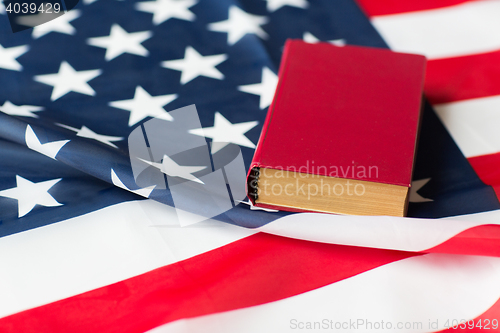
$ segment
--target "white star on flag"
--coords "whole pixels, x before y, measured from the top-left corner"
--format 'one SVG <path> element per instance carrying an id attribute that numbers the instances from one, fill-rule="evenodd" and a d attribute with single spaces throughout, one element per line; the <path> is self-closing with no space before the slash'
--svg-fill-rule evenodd
<path id="1" fill-rule="evenodd" d="M 244 92 L 260 96 L 260 108 L 263 109 L 269 106 L 272 102 L 278 82 L 278 76 L 272 72 L 269 68 L 265 67 L 262 70 L 262 76 L 261 83 L 247 85 L 243 85 L 238 87 L 239 90 Z"/>
<path id="2" fill-rule="evenodd" d="M 76 128 L 62 124 L 57 124 L 57 125 L 72 131 L 76 132 L 78 137 L 81 137 L 95 140 L 115 148 L 118 148 L 115 144 L 111 143 L 115 141 L 119 141 L 123 140 L 123 137 L 110 136 L 98 134 L 91 130 L 85 126 L 82 126 L 81 129 Z"/>
<path id="3" fill-rule="evenodd" d="M 12 116 L 24 116 L 29 117 L 38 118 L 38 115 L 37 115 L 32 112 L 36 112 L 44 110 L 44 108 L 40 106 L 24 105 L 17 106 L 9 101 L 5 101 L 4 106 L 0 106 L 0 111 Z"/>
<path id="4" fill-rule="evenodd" d="M 41 143 L 33 130 L 30 125 L 27 125 L 25 136 L 25 140 L 27 147 L 31 149 L 49 157 L 55 160 L 58 153 L 63 146 L 71 140 L 64 140 L 58 141 L 48 142 L 44 144 Z"/>
<path id="5" fill-rule="evenodd" d="M 141 188 L 136 190 L 132 190 L 130 189 L 125 185 L 123 183 L 117 175 L 113 169 L 111 169 L 111 175 L 112 183 L 116 186 L 146 198 L 149 198 L 150 195 L 156 186 L 157 185 L 153 185 L 145 188 Z"/>
<path id="6" fill-rule="evenodd" d="M 103 48 L 106 48 L 105 60 L 109 61 L 125 53 L 147 57 L 149 54 L 148 50 L 140 44 L 149 38 L 154 34 L 150 31 L 145 31 L 129 33 L 127 32 L 117 24 L 113 24 L 109 36 L 89 38 L 86 42 L 90 45 Z"/>
<path id="7" fill-rule="evenodd" d="M 309 3 L 305 0 L 266 0 L 267 2 L 267 10 L 271 12 L 273 12 L 279 9 L 284 6 L 291 6 L 304 9 L 308 7 Z"/>
<path id="8" fill-rule="evenodd" d="M 18 23 L 29 27 L 33 27 L 32 38 L 37 39 L 51 32 L 56 32 L 69 35 L 73 35 L 76 33 L 76 29 L 69 23 L 79 17 L 80 17 L 80 11 L 76 9 L 67 12 L 53 13 L 52 14 L 42 13 L 34 15 L 20 16 L 16 19 Z M 54 16 L 52 18 L 48 16 Z"/>
<path id="9" fill-rule="evenodd" d="M 428 183 L 431 179 L 432 178 L 427 178 L 420 180 L 412 181 L 412 186 L 410 187 L 410 191 L 409 202 L 417 203 L 426 202 L 430 202 L 434 200 L 432 199 L 422 197 L 419 193 L 418 195 L 417 191 L 419 190 Z"/>
<path id="10" fill-rule="evenodd" d="M 130 113 L 128 126 L 132 126 L 147 117 L 154 117 L 172 122 L 173 118 L 163 107 L 177 98 L 177 94 L 172 94 L 156 96 L 152 96 L 140 86 L 137 86 L 135 92 L 134 98 L 129 100 L 123 100 L 110 102 L 109 106 L 129 111 Z"/>
<path id="11" fill-rule="evenodd" d="M 48 192 L 55 184 L 59 182 L 62 178 L 45 181 L 37 183 L 32 182 L 16 174 L 16 181 L 17 187 L 0 191 L 0 196 L 18 200 L 18 217 L 21 218 L 27 214 L 37 205 L 49 207 L 61 206 L 62 204 L 56 201 Z"/>
<path id="12" fill-rule="evenodd" d="M 203 170 L 207 168 L 207 166 L 182 166 L 178 164 L 174 161 L 168 156 L 164 155 L 161 163 L 153 162 L 139 158 L 138 159 L 145 163 L 150 165 L 158 169 L 163 173 L 169 176 L 173 177 L 177 177 L 203 184 L 204 184 L 202 180 L 191 174 Z"/>
<path id="13" fill-rule="evenodd" d="M 22 66 L 16 59 L 25 53 L 29 50 L 29 45 L 24 45 L 7 48 L 5 48 L 0 44 L 0 68 L 17 71 L 21 71 L 23 68 Z"/>
<path id="14" fill-rule="evenodd" d="M 157 0 L 155 1 L 148 1 L 138 2 L 135 6 L 136 10 L 154 14 L 153 15 L 153 24 L 158 25 L 172 18 L 190 21 L 194 21 L 196 16 L 188 9 L 193 6 L 198 2 L 195 0 Z"/>
<path id="15" fill-rule="evenodd" d="M 38 82 L 53 86 L 53 90 L 51 96 L 51 101 L 54 101 L 70 92 L 75 92 L 91 96 L 95 96 L 95 92 L 87 82 L 98 76 L 103 72 L 99 69 L 94 70 L 76 71 L 68 62 L 62 61 L 58 73 L 53 74 L 39 75 L 35 76 L 34 80 Z"/>
<path id="16" fill-rule="evenodd" d="M 218 112 L 215 112 L 214 127 L 201 128 L 189 130 L 190 134 L 211 138 L 212 140 L 212 147 L 211 149 L 212 155 L 222 149 L 230 143 L 251 148 L 255 148 L 255 144 L 248 139 L 244 134 L 253 128 L 258 125 L 258 121 L 253 121 L 233 124 L 226 119 L 223 115 Z"/>
<path id="17" fill-rule="evenodd" d="M 214 68 L 228 58 L 226 54 L 203 56 L 190 46 L 185 49 L 184 59 L 164 61 L 160 65 L 164 67 L 182 72 L 180 80 L 181 84 L 185 84 L 199 76 L 203 76 L 221 80 L 225 77 L 218 69 Z"/>
<path id="18" fill-rule="evenodd" d="M 208 29 L 212 31 L 225 32 L 228 34 L 228 44 L 233 45 L 246 35 L 251 33 L 256 35 L 265 40 L 269 35 L 260 27 L 268 22 L 268 17 L 253 15 L 245 12 L 236 6 L 232 5 L 229 9 L 228 20 L 212 23 L 208 25 Z"/>
<path id="19" fill-rule="evenodd" d="M 313 44 L 316 43 L 320 42 L 320 40 L 312 34 L 309 32 L 305 32 L 303 35 L 303 39 L 305 42 Z M 338 39 L 334 40 L 326 41 L 329 43 L 338 46 L 344 46 L 346 45 L 346 41 L 343 39 Z"/>

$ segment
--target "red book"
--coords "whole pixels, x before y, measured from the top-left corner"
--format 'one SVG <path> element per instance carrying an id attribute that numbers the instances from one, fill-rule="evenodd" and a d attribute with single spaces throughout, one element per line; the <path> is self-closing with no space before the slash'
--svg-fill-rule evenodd
<path id="1" fill-rule="evenodd" d="M 325 43 L 311 44 L 296 40 L 286 42 L 280 69 L 278 85 L 273 102 L 270 106 L 248 175 L 247 188 L 250 200 L 257 206 L 293 211 L 316 211 L 346 214 L 381 215 L 405 215 L 411 181 L 419 124 L 426 59 L 422 56 L 398 53 L 383 49 L 351 46 L 339 47 Z"/>

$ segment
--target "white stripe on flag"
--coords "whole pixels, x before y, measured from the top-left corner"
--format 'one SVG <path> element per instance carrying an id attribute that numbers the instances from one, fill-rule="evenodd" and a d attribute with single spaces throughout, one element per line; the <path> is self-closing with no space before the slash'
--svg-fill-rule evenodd
<path id="1" fill-rule="evenodd" d="M 434 107 L 439 117 L 465 156 L 470 157 L 500 152 L 500 140 L 498 124 L 500 123 L 500 96 L 487 97 L 437 105 Z"/>
<path id="2" fill-rule="evenodd" d="M 302 213 L 285 216 L 259 228 L 260 231 L 276 235 L 319 242 L 346 245 L 408 251 L 423 251 L 436 246 L 467 229 L 484 224 L 500 224 L 500 210 L 496 210 L 479 214 L 473 214 L 443 219 L 424 219 L 381 216 L 346 216 L 326 214 Z"/>
<path id="3" fill-rule="evenodd" d="M 279 301 L 257 306 L 189 319 L 181 320 L 152 329 L 149 333 L 170 333 L 193 332 L 220 333 L 321 331 L 364 332 L 425 332 L 442 330 L 447 319 L 450 325 L 453 319 L 466 320 L 475 318 L 492 306 L 500 296 L 500 258 L 488 257 L 435 254 L 413 257 L 385 265 L 327 286 Z M 312 329 L 306 329 L 305 322 L 319 322 L 323 327 Z M 411 326 L 397 330 L 398 323 Z M 435 327 L 428 327 L 437 320 L 439 324 Z M 351 325 L 363 321 L 364 325 Z M 298 322 L 302 322 L 302 330 L 298 326 Z M 380 326 L 383 320 L 385 330 Z M 336 323 L 340 323 L 341 327 L 335 327 Z M 325 325 L 334 325 L 327 329 Z M 371 330 L 367 322 L 372 324 Z M 389 322 L 392 329 L 387 328 Z"/>
<path id="4" fill-rule="evenodd" d="M 151 200 L 143 200 L 117 204 L 91 213 L 54 224 L 5 237 L 0 240 L 0 317 L 78 294 L 123 280 L 222 246 L 255 233 L 250 230 L 215 221 L 207 221 L 188 227 L 180 227 L 176 219 L 173 208 Z M 151 225 L 162 225 L 157 228 Z"/>
<path id="5" fill-rule="evenodd" d="M 393 50 L 403 52 L 422 54 L 431 59 L 444 58 L 491 51 L 500 49 L 500 1 L 493 0 L 473 1 L 458 5 L 444 8 L 408 13 L 373 17 L 372 22 L 378 31 Z"/>

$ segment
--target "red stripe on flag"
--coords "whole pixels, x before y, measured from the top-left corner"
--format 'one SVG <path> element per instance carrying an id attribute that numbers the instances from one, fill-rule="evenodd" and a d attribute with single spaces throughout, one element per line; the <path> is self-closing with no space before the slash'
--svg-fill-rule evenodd
<path id="1" fill-rule="evenodd" d="M 467 159 L 479 177 L 484 183 L 493 187 L 498 198 L 500 198 L 500 153 L 493 154 L 479 156 L 475 156 Z"/>
<path id="2" fill-rule="evenodd" d="M 48 332 L 52 333 L 63 332 L 143 332 L 171 321 L 257 305 L 282 299 L 324 286 L 394 261 L 418 255 L 414 253 L 326 244 L 299 240 L 260 233 L 178 263 L 163 267 L 133 278 L 46 305 L 25 311 L 0 319 L 0 332 Z"/>
<path id="3" fill-rule="evenodd" d="M 367 13 L 369 17 L 384 15 L 389 15 L 417 11 L 441 8 L 455 5 L 469 1 L 465 0 L 425 0 L 413 1 L 391 0 L 356 0 L 362 9 Z"/>
<path id="4" fill-rule="evenodd" d="M 451 58 L 432 60 L 428 62 L 426 75 L 425 90 L 426 95 L 432 104 L 438 104 L 468 99 L 500 95 L 500 49 L 499 51 L 481 54 Z"/>
<path id="5" fill-rule="evenodd" d="M 425 252 L 436 253 L 463 254 L 465 253 L 469 255 L 493 256 L 500 257 L 500 226 L 496 225 L 483 225 L 467 229 L 446 241 L 436 246 L 425 251 Z"/>

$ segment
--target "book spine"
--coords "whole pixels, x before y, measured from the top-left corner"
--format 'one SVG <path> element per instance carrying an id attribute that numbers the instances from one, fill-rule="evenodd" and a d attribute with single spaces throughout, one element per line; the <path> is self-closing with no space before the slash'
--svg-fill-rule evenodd
<path id="1" fill-rule="evenodd" d="M 255 152 L 251 162 L 247 177 L 247 185 L 246 187 L 247 191 L 247 195 L 251 202 L 255 205 L 255 202 L 258 196 L 258 187 L 259 169 L 261 165 L 262 161 L 262 154 L 264 147 L 263 142 L 264 144 L 266 134 L 271 120 L 272 110 L 272 103 L 266 117 L 258 142 L 256 146 Z"/>
<path id="2" fill-rule="evenodd" d="M 283 55 L 278 75 L 279 79 L 274 98 L 268 110 L 267 114 L 256 148 L 247 176 L 247 187 L 246 185 L 247 195 L 254 206 L 258 195 L 258 188 L 259 168 L 261 167 L 263 150 L 265 145 L 264 144 L 268 128 L 271 122 L 276 103 L 280 93 L 280 84 L 284 75 L 291 43 L 287 41 L 284 47 Z"/>

